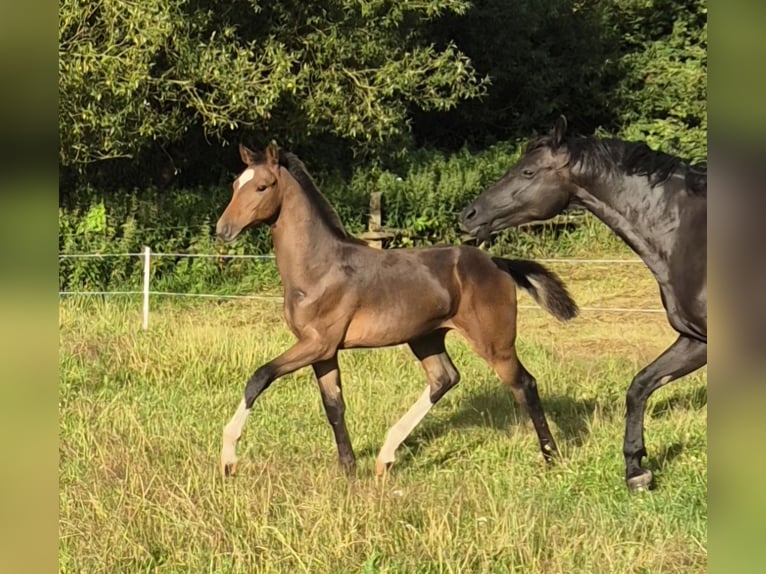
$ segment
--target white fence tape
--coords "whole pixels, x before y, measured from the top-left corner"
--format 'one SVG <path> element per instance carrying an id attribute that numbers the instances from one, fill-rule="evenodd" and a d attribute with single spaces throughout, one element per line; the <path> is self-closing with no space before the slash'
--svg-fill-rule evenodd
<path id="1" fill-rule="evenodd" d="M 270 254 L 262 255 L 240 254 L 208 254 L 173 252 L 168 253 L 156 252 L 152 252 L 151 257 L 203 258 L 226 259 L 245 259 L 272 260 L 276 257 Z M 576 258 L 535 258 L 535 261 L 543 263 L 584 264 L 631 264 L 642 263 L 641 259 L 634 258 L 628 259 L 598 259 Z M 141 252 L 132 253 L 128 252 L 124 253 L 64 253 L 58 255 L 59 259 L 78 258 L 134 257 L 143 257 L 145 253 Z"/>
<path id="2" fill-rule="evenodd" d="M 151 269 L 151 259 L 160 257 L 193 258 L 238 259 L 273 260 L 274 255 L 220 254 L 169 253 L 153 253 L 149 247 L 145 247 L 142 253 L 67 253 L 59 254 L 59 259 L 78 258 L 133 257 L 144 257 L 142 290 L 138 291 L 59 291 L 59 297 L 80 296 L 129 296 L 142 295 L 142 322 L 144 331 L 149 327 L 150 296 L 184 297 L 226 300 L 255 300 L 275 302 L 283 302 L 283 297 L 260 295 L 234 295 L 150 291 Z M 548 258 L 535 261 L 552 264 L 606 264 L 604 265 L 642 263 L 641 259 L 606 259 Z M 634 313 L 665 314 L 665 309 L 618 308 L 614 307 L 579 307 L 582 312 L 609 313 Z M 518 305 L 522 309 L 541 309 L 537 306 L 526 305 Z"/>

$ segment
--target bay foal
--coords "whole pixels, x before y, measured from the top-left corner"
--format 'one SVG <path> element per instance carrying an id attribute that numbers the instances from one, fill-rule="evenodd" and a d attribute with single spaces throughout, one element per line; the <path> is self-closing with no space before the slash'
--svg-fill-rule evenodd
<path id="1" fill-rule="evenodd" d="M 428 385 L 409 411 L 390 430 L 377 458 L 376 472 L 381 475 L 394 460 L 395 451 L 436 402 L 461 379 L 445 348 L 446 332 L 455 328 L 496 372 L 531 417 L 546 461 L 557 453 L 533 378 L 518 359 L 514 345 L 516 334 L 516 284 L 528 291 L 541 306 L 560 320 L 573 319 L 578 309 L 558 277 L 535 262 L 492 257 L 475 248 L 463 246 L 391 250 L 376 250 L 346 233 L 336 212 L 319 192 L 298 157 L 271 144 L 261 154 L 240 146 L 241 159 L 247 166 L 233 184 L 233 197 L 217 223 L 217 235 L 224 241 L 232 241 L 246 228 L 262 222 L 270 226 L 277 266 L 283 282 L 285 320 L 298 341 L 292 347 L 256 370 L 245 387 L 243 400 L 223 432 L 221 471 L 226 477 L 237 470 L 236 445 L 255 400 L 274 380 L 311 364 L 316 375 L 324 407 L 335 436 L 340 462 L 349 472 L 355 468 L 355 457 L 344 420 L 344 405 L 337 354 L 340 349 L 389 346 L 407 343 L 424 368 Z"/>

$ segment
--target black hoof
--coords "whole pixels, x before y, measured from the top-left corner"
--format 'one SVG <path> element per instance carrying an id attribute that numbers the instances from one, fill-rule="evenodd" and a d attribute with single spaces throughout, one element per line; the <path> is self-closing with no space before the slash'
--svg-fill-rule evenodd
<path id="1" fill-rule="evenodd" d="M 542 447 L 542 453 L 545 460 L 548 466 L 552 466 L 560 460 L 561 456 L 556 446 L 547 444 Z"/>
<path id="2" fill-rule="evenodd" d="M 653 481 L 653 475 L 651 471 L 645 469 L 641 469 L 640 474 L 635 475 L 626 479 L 626 483 L 629 490 L 633 492 L 641 491 L 650 489 Z"/>
<path id="3" fill-rule="evenodd" d="M 355 460 L 339 460 L 339 466 L 345 474 L 349 477 L 356 477 L 356 464 Z"/>

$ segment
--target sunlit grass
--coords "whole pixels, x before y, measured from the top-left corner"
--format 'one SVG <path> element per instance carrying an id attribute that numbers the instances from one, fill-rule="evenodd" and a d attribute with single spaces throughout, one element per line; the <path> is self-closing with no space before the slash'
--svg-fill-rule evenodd
<path id="1" fill-rule="evenodd" d="M 278 381 L 258 400 L 239 446 L 240 464 L 236 478 L 224 481 L 217 475 L 221 429 L 232 415 L 250 373 L 290 345 L 293 339 L 282 323 L 280 305 L 270 302 L 203 302 L 153 301 L 150 330 L 143 333 L 137 300 L 90 301 L 64 300 L 60 308 L 60 559 L 62 572 L 683 572 L 706 572 L 707 516 L 705 370 L 655 393 L 647 412 L 647 445 L 658 485 L 655 491 L 631 496 L 623 486 L 621 449 L 625 391 L 632 376 L 675 338 L 662 315 L 587 313 L 563 326 L 539 310 L 520 311 L 518 348 L 523 361 L 538 380 L 542 400 L 564 459 L 553 468 L 545 468 L 531 423 L 487 366 L 456 335 L 448 338 L 449 350 L 463 377 L 460 385 L 444 397 L 401 448 L 395 465 L 385 480 L 373 477 L 374 459 L 388 429 L 420 394 L 425 381 L 419 365 L 406 347 L 340 353 L 349 431 L 358 457 L 358 476 L 350 481 L 337 469 L 335 447 L 310 368 Z M 580 303 L 659 307 L 655 286 L 639 266 L 606 273 L 557 267 Z"/>

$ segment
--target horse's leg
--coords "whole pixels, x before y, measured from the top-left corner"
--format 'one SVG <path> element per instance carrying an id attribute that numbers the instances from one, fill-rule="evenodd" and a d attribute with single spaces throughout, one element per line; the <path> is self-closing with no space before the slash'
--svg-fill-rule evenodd
<path id="1" fill-rule="evenodd" d="M 338 451 L 339 461 L 349 474 L 353 474 L 355 467 L 355 455 L 348 434 L 344 418 L 345 406 L 342 394 L 340 374 L 336 355 L 330 359 L 312 364 L 317 378 L 323 403 L 328 420 L 333 430 Z"/>
<path id="2" fill-rule="evenodd" d="M 401 419 L 389 429 L 384 443 L 378 455 L 376 463 L 376 474 L 382 475 L 395 459 L 395 451 L 425 416 L 436 402 L 451 388 L 459 382 L 460 376 L 446 352 L 444 341 L 446 331 L 442 330 L 429 334 L 408 344 L 421 363 L 426 373 L 428 384 L 419 398 Z"/>
<path id="3" fill-rule="evenodd" d="M 249 380 L 244 391 L 244 397 L 233 417 L 224 429 L 223 433 L 221 457 L 221 472 L 225 477 L 235 473 L 237 464 L 236 445 L 253 404 L 260 394 L 276 379 L 316 362 L 331 359 L 335 355 L 337 348 L 324 341 L 313 339 L 305 339 L 299 341 L 292 347 L 271 361 L 258 368 Z"/>
<path id="4" fill-rule="evenodd" d="M 509 357 L 500 359 L 496 357 L 492 357 L 489 361 L 500 378 L 510 389 L 519 405 L 523 406 L 533 422 L 545 460 L 550 463 L 553 457 L 558 455 L 558 450 L 549 428 L 540 399 L 535 378 L 528 372 L 518 358 L 514 348 Z"/>
<path id="5" fill-rule="evenodd" d="M 707 363 L 706 343 L 681 335 L 673 344 L 654 361 L 636 375 L 627 391 L 626 402 L 626 426 L 623 450 L 626 468 L 626 484 L 631 491 L 648 488 L 651 484 L 653 476 L 651 470 L 641 468 L 641 460 L 646 454 L 644 439 L 644 417 L 647 400 L 654 391 L 666 384 L 698 369 Z"/>
<path id="6" fill-rule="evenodd" d="M 480 282 L 472 279 L 464 282 L 465 287 L 461 302 L 461 309 L 455 319 L 456 328 L 467 340 L 471 346 L 496 372 L 505 385 L 509 387 L 518 403 L 525 408 L 534 425 L 544 457 L 548 461 L 559 452 L 550 431 L 539 396 L 535 379 L 520 362 L 515 349 L 516 329 L 516 309 L 515 286 L 510 277 L 500 273 L 495 273 L 489 276 L 484 276 Z"/>

